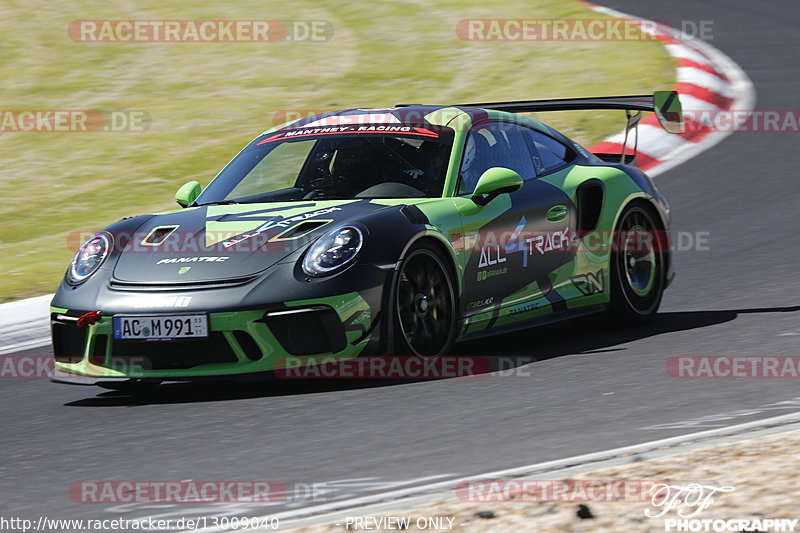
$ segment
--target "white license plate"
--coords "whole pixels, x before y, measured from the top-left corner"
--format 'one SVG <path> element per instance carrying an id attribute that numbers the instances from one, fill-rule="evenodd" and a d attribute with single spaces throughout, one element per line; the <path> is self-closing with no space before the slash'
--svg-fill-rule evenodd
<path id="1" fill-rule="evenodd" d="M 208 337 L 208 315 L 175 315 L 173 316 L 123 316 L 113 317 L 113 330 L 115 339 L 126 340 L 159 340 L 204 338 Z"/>

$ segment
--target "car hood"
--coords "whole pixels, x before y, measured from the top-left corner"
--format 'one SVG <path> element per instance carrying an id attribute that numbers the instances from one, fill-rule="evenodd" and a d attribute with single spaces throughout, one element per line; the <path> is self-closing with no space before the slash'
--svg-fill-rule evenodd
<path id="1" fill-rule="evenodd" d="M 354 221 L 363 216 L 390 207 L 366 200 L 334 201 L 241 204 L 198 207 L 151 216 L 132 234 L 124 238 L 125 242 L 114 266 L 114 278 L 120 281 L 156 283 L 185 283 L 235 279 L 252 277 L 286 258 L 293 252 L 307 245 L 323 233 L 342 223 Z"/>

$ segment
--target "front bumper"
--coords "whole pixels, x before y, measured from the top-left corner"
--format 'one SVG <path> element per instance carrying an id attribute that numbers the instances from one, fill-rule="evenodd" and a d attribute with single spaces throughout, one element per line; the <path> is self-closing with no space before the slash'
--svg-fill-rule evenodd
<path id="1" fill-rule="evenodd" d="M 150 379 L 232 377 L 239 375 L 271 372 L 285 368 L 287 364 L 295 365 L 306 355 L 334 355 L 340 358 L 356 357 L 376 341 L 378 316 L 358 291 L 330 297 L 284 303 L 276 308 L 255 309 L 209 313 L 209 338 L 200 340 L 151 341 L 120 341 L 113 338 L 112 316 L 104 316 L 93 325 L 78 327 L 76 318 L 86 311 L 51 307 L 51 323 L 57 371 L 78 377 L 109 379 Z"/>

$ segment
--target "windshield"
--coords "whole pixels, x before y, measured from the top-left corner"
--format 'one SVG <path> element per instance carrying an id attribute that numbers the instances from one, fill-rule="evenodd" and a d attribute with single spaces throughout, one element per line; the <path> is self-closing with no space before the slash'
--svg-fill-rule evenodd
<path id="1" fill-rule="evenodd" d="M 271 202 L 280 201 L 371 198 L 412 198 L 441 197 L 452 144 L 453 130 L 446 128 L 425 128 L 391 125 L 372 125 L 284 130 L 266 135 L 256 140 L 230 163 L 198 198 L 197 204 Z"/>

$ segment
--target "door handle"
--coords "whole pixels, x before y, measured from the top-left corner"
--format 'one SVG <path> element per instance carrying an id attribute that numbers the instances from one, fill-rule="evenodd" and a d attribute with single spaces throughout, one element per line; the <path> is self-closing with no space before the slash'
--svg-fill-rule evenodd
<path id="1" fill-rule="evenodd" d="M 547 213 L 547 220 L 550 222 L 558 222 L 563 220 L 567 217 L 568 211 L 567 207 L 564 205 L 557 205 L 550 208 Z"/>

